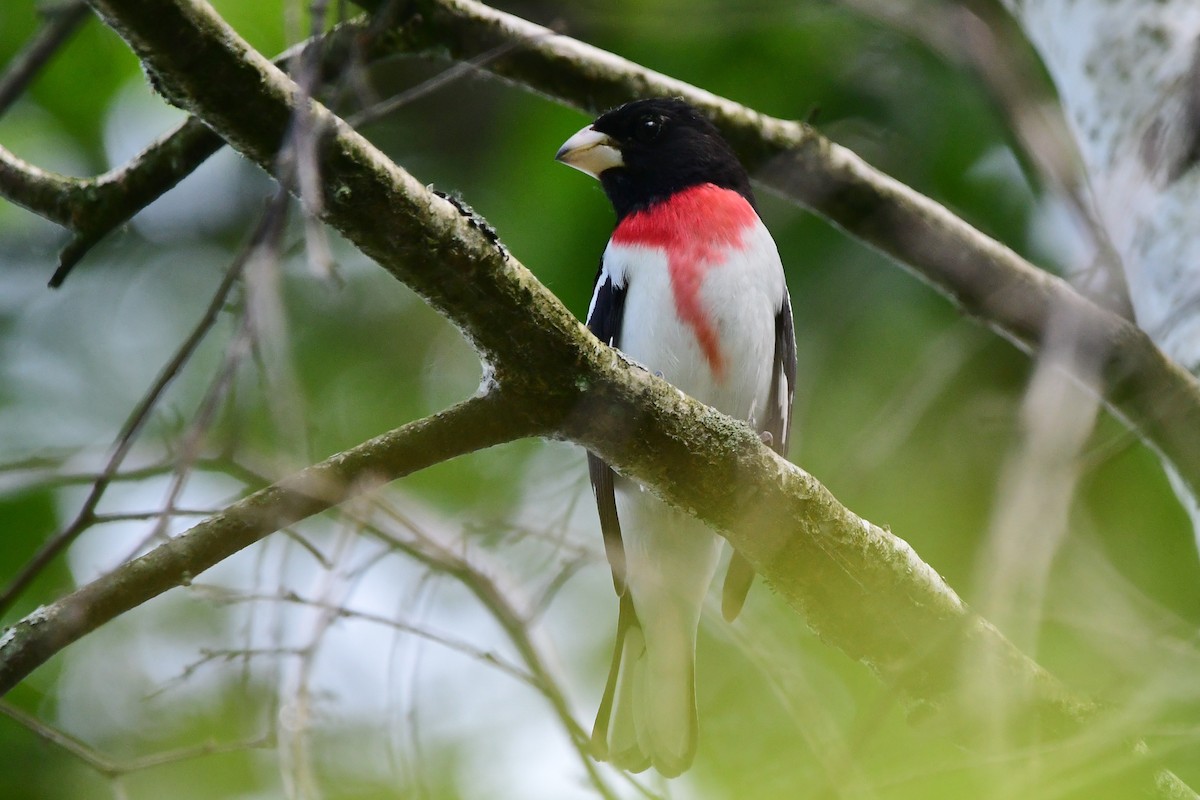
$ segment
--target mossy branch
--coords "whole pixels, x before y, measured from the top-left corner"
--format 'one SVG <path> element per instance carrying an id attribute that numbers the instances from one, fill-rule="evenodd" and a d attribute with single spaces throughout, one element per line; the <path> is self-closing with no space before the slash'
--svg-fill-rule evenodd
<path id="1" fill-rule="evenodd" d="M 628 100 L 652 95 L 679 95 L 706 111 L 734 146 L 756 180 L 821 217 L 904 266 L 979 321 L 1032 355 L 1040 351 L 1054 316 L 1068 314 L 1102 367 L 1098 383 L 1091 371 L 1076 370 L 1073 376 L 1104 399 L 1109 409 L 1176 468 L 1196 497 L 1200 497 L 1200 382 L 1165 356 L 1146 334 L 1129 321 L 1090 302 L 1062 280 L 1039 269 L 937 203 L 878 170 L 804 123 L 774 118 L 523 19 L 471 0 L 408 0 L 397 35 L 387 45 L 403 52 L 426 50 L 465 62 L 489 53 L 504 53 L 488 60 L 484 69 L 514 84 L 593 114 Z M 375 11 L 391 7 L 389 0 L 355 0 L 359 6 Z"/>
<path id="2" fill-rule="evenodd" d="M 463 62 L 478 61 L 497 76 L 591 113 L 638 96 L 680 94 L 710 113 L 763 184 L 807 208 L 905 266 L 981 322 L 1029 353 L 1038 353 L 1053 315 L 1068 312 L 1078 323 L 1081 337 L 1103 356 L 1099 384 L 1089 373 L 1074 376 L 1105 399 L 1107 407 L 1174 466 L 1196 496 L 1200 496 L 1200 386 L 1186 371 L 1166 358 L 1136 325 L 1089 302 L 1061 280 L 1037 268 L 932 201 L 877 170 L 804 124 L 776 119 L 522 19 L 469 0 L 358 1 L 358 5 L 378 13 L 376 20 L 347 23 L 335 30 L 323 52 L 330 68 L 353 49 L 366 59 L 423 51 L 447 54 Z M 194 117 L 117 171 L 80 184 L 64 204 L 64 187 L 55 182 L 25 190 L 41 199 L 24 201 L 9 188 L 37 178 L 0 150 L 0 192 L 46 216 L 81 231 L 64 252 L 53 282 L 58 282 L 95 241 L 177 183 L 223 143 Z"/>

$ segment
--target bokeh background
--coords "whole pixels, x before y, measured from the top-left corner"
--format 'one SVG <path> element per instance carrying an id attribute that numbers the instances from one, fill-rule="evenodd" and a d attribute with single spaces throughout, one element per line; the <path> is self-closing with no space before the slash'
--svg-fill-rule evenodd
<path id="1" fill-rule="evenodd" d="M 526 441 L 454 461 L 377 492 L 369 500 L 278 534 L 67 649 L 10 694 L 0 720 L 0 798 L 580 798 L 600 795 L 544 689 L 549 681 L 579 727 L 589 730 L 608 664 L 616 611 L 580 450 L 562 443 Z M 459 334 L 383 271 L 331 234 L 332 278 L 293 207 L 276 262 L 251 265 L 204 342 L 161 400 L 91 525 L 0 620 L 10 622 L 273 478 L 470 395 L 481 379 L 478 361 Z M 760 192 L 761 211 L 782 252 L 795 311 L 799 356 L 793 457 L 850 508 L 899 534 L 971 604 L 993 604 L 996 568 L 987 541 L 1000 512 L 1003 466 L 1023 442 L 1022 406 L 1033 368 L 1029 359 L 905 271 L 797 207 Z M 1047 269 L 1063 272 L 1089 265 L 1091 243 L 1069 204 L 1032 164 L 985 79 L 912 23 L 863 2 L 501 2 L 496 5 L 777 117 L 813 120 L 821 131 Z M 0 581 L 7 582 L 48 538 L 73 521 L 123 422 L 202 315 L 275 189 L 263 172 L 227 150 L 95 249 L 57 291 L 45 287 L 66 234 L 22 209 L 0 202 Z M 1132 797 L 1125 763 L 1079 751 L 999 756 L 963 750 L 937 732 L 909 724 L 896 697 L 864 667 L 816 639 L 797 615 L 760 584 L 734 626 L 707 614 L 699 648 L 700 749 L 695 768 L 677 782 L 597 770 L 614 795 L 692 798 Z M 1105 701 L 1184 778 L 1200 786 L 1196 688 L 1200 584 L 1193 534 L 1152 453 L 1105 413 L 1074 465 L 1079 480 L 1064 531 L 1031 536 L 1048 568 L 1036 593 L 1018 598 L 1026 649 L 1069 684 Z M 418 179 L 459 195 L 492 223 L 508 248 L 580 316 L 613 218 L 598 185 L 552 161 L 556 147 L 588 119 L 535 95 L 477 74 L 443 83 L 363 131 Z M 183 117 L 153 94 L 136 60 L 113 32 L 90 19 L 0 123 L 0 144 L 43 168 L 83 177 L 120 165 Z M 304 36 L 309 17 L 298 2 L 217 0 L 215 7 L 261 52 L 273 55 Z M 425 84 L 450 66 L 436 59 L 394 59 L 356 78 L 341 107 Z M 0 61 L 7 63 L 39 25 L 34 2 L 0 4 Z M 915 4 L 933 25 L 961 11 L 957 5 Z M 1031 107 L 1053 96 L 1035 74 Z"/>

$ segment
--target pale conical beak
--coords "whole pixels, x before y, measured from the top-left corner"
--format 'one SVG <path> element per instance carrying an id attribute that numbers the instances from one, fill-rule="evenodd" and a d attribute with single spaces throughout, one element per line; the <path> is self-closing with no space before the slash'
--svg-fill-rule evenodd
<path id="1" fill-rule="evenodd" d="M 606 170 L 624 165 L 622 157 L 613 140 L 607 135 L 595 130 L 589 125 L 568 139 L 560 148 L 555 156 L 556 160 L 597 178 Z"/>

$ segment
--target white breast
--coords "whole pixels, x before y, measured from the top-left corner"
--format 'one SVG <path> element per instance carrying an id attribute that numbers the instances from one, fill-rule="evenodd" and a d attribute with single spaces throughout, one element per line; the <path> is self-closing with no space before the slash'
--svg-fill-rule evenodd
<path id="1" fill-rule="evenodd" d="M 705 271 L 698 292 L 700 308 L 710 327 L 715 331 L 724 367 L 722 375 L 716 375 L 691 323 L 680 317 L 666 254 L 660 249 L 642 245 L 609 244 L 604 256 L 604 270 L 617 286 L 626 286 L 624 321 L 619 340 L 620 349 L 692 396 L 736 418 L 756 423 L 763 420 L 774 356 L 776 315 L 782 307 L 785 285 L 782 267 L 775 243 L 759 219 L 742 234 L 741 246 L 722 249 Z"/>

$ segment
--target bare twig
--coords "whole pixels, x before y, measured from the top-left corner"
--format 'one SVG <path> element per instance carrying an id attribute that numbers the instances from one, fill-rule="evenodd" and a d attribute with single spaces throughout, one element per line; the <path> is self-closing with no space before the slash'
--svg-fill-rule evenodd
<path id="1" fill-rule="evenodd" d="M 46 11 L 47 19 L 42 28 L 10 62 L 8 68 L 0 78 L 0 115 L 4 114 L 34 79 L 41 69 L 70 38 L 83 22 L 91 16 L 91 10 L 83 0 L 68 0 L 60 6 Z"/>
<path id="2" fill-rule="evenodd" d="M 405 554 L 438 573 L 452 577 L 468 589 L 499 625 L 516 648 L 529 671 L 528 683 L 546 698 L 565 730 L 592 784 L 603 797 L 614 800 L 616 796 L 600 775 L 591 756 L 589 735 L 575 720 L 566 698 L 530 630 L 530 620 L 534 613 L 534 608 L 519 608 L 494 575 L 496 570 L 477 569 L 468 558 L 454 550 L 462 546 L 439 541 L 438 537 L 380 498 L 375 506 L 416 538 L 412 541 L 395 536 L 380 526 L 370 525 L 366 529 L 393 548 Z"/>
<path id="3" fill-rule="evenodd" d="M 111 779 L 157 767 L 212 755 L 271 747 L 275 742 L 270 734 L 234 742 L 213 742 L 161 752 L 125 761 L 116 761 L 101 753 L 77 738 L 46 723 L 5 700 L 0 700 L 0 712 L 12 719 L 45 741 L 65 751 L 96 772 Z"/>
<path id="4" fill-rule="evenodd" d="M 525 43 L 521 41 L 511 41 L 503 44 L 471 59 L 457 63 L 426 81 L 396 94 L 346 117 L 346 122 L 357 129 L 378 121 L 417 100 L 441 89 L 455 81 L 482 70 L 486 65 L 520 47 Z"/>
<path id="5" fill-rule="evenodd" d="M 268 207 L 249 243 L 229 268 L 200 319 L 159 373 L 154 382 L 132 411 L 117 436 L 112 452 L 100 474 L 95 478 L 88 495 L 73 520 L 43 544 L 0 594 L 0 614 L 9 609 L 21 594 L 49 563 L 95 521 L 96 508 L 117 474 L 160 399 L 194 354 L 216 323 L 232 289 L 240 278 L 243 266 L 262 241 L 281 225 L 287 197 L 281 193 Z"/>
<path id="6" fill-rule="evenodd" d="M 495 653 L 481 649 L 467 641 L 448 633 L 438 631 L 389 616 L 351 609 L 332 601 L 304 597 L 294 593 L 285 592 L 277 594 L 259 594 L 255 593 L 239 594 L 230 598 L 227 602 L 257 602 L 294 604 L 321 611 L 326 622 L 321 624 L 326 626 L 336 618 L 353 619 L 392 628 L 406 634 L 413 635 L 492 666 L 526 684 L 538 688 L 535 679 L 530 673 Z M 311 639 L 308 645 L 296 649 L 289 654 L 302 658 L 311 654 L 315 643 Z"/>
<path id="7" fill-rule="evenodd" d="M 156 524 L 143 542 L 138 544 L 129 557 L 139 552 L 151 541 L 165 537 L 169 523 L 176 513 L 176 505 L 201 455 L 206 435 L 216 421 L 219 408 L 229 395 L 237 370 L 250 353 L 255 325 L 251 304 L 247 303 L 242 306 L 240 322 L 226 346 L 223 360 L 210 381 L 188 428 L 182 435 L 180 449 L 175 458 L 173 475 Z M 247 245 L 230 270 L 246 283 L 254 272 L 278 261 L 288 201 L 288 194 L 281 187 L 268 204 L 267 210 Z"/>
<path id="8" fill-rule="evenodd" d="M 316 94 L 321 76 L 319 51 L 315 48 L 306 48 L 298 51 L 288 64 L 289 73 L 300 92 L 297 105 L 298 112 L 293 119 L 285 147 L 281 149 L 281 167 L 276 173 L 300 198 L 307 258 L 311 269 L 315 275 L 328 280 L 334 276 L 333 260 L 324 226 L 320 222 L 323 200 L 319 185 L 321 178 L 316 151 L 316 140 L 321 132 L 313 127 L 314 119 L 302 111 Z M 318 41 L 324 28 L 327 9 L 327 0 L 313 0 L 309 6 L 310 22 L 309 41 Z"/>
<path id="9" fill-rule="evenodd" d="M 67 456 L 39 456 L 0 465 L 0 474 L 20 475 L 26 473 L 30 482 L 36 481 L 39 486 L 47 488 L 92 484 L 103 478 L 103 469 L 96 471 L 57 471 L 52 474 L 42 474 L 62 465 Z M 196 465 L 206 470 L 226 474 L 251 486 L 260 488 L 272 482 L 260 474 L 228 459 L 205 456 L 197 459 Z M 170 473 L 173 469 L 173 463 L 167 459 L 160 459 L 153 462 L 120 470 L 111 476 L 110 482 L 136 482 Z"/>
<path id="10" fill-rule="evenodd" d="M 393 479 L 460 454 L 536 433 L 537 429 L 510 412 L 508 400 L 494 393 L 473 398 L 440 414 L 410 424 L 337 455 L 290 478 L 239 501 L 185 533 L 17 623 L 0 636 L 0 693 L 5 692 L 53 653 L 121 613 L 170 588 L 190 583 L 195 575 L 280 528 L 362 492 L 381 481 Z"/>
<path id="11" fill-rule="evenodd" d="M 161 510 L 152 511 L 94 514 L 92 518 L 93 525 L 100 525 L 121 522 L 154 520 L 160 518 L 162 514 Z M 199 509 L 173 508 L 173 514 L 177 516 L 192 517 L 208 517 L 220 512 L 219 509 Z"/>
<path id="12" fill-rule="evenodd" d="M 300 648 L 294 669 L 284 672 L 285 682 L 280 686 L 281 706 L 287 709 L 288 723 L 281 728 L 279 768 L 289 797 L 321 798 L 316 769 L 313 764 L 310 729 L 314 711 L 312 679 L 321 645 L 330 629 L 340 619 L 358 614 L 343 605 L 354 585 L 377 560 L 373 559 L 351 571 L 342 567 L 359 533 L 355 526 L 341 525 L 335 539 L 330 560 L 332 566 L 318 574 L 315 599 L 306 604 L 317 611 L 307 643 Z"/>

